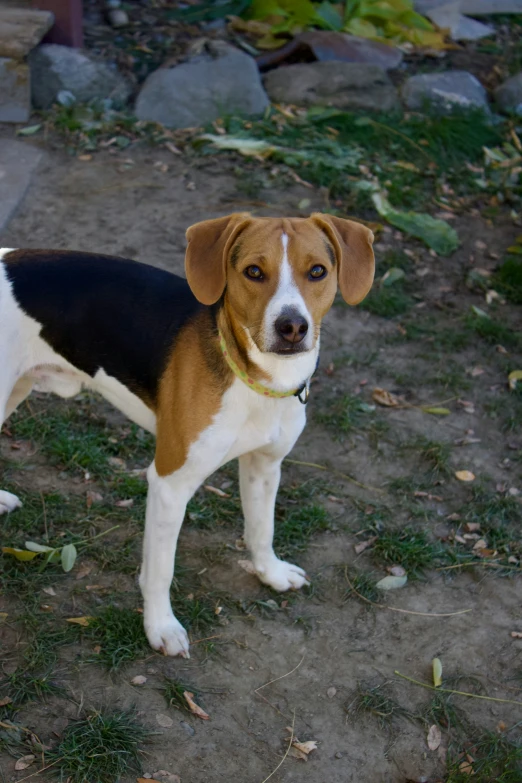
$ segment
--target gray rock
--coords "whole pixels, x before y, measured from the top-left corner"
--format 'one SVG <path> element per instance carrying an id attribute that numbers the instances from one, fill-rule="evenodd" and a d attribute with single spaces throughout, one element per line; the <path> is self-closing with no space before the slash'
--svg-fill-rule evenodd
<path id="1" fill-rule="evenodd" d="M 460 0 L 430 9 L 426 13 L 427 17 L 441 29 L 449 29 L 451 38 L 456 41 L 472 41 L 487 37 L 495 33 L 495 29 L 492 27 L 462 15 L 460 11 L 461 4 Z"/>
<path id="2" fill-rule="evenodd" d="M 23 198 L 30 183 L 32 175 L 42 156 L 42 152 L 29 144 L 21 141 L 9 139 L 0 139 L 0 232 L 4 230 L 13 214 Z"/>
<path id="3" fill-rule="evenodd" d="M 460 12 L 464 14 L 468 14 L 472 16 L 487 16 L 495 14 L 522 14 L 522 0 L 460 0 Z M 446 5 L 449 0 L 414 0 L 414 4 L 415 10 L 422 14 L 426 14 L 430 10 L 437 7 Z"/>
<path id="4" fill-rule="evenodd" d="M 404 84 L 401 92 L 403 100 L 407 108 L 413 110 L 422 110 L 427 106 L 434 108 L 443 113 L 450 113 L 457 108 L 481 109 L 488 115 L 489 111 L 486 92 L 478 80 L 471 74 L 465 71 L 454 70 L 441 73 L 419 74 L 409 78 Z"/>
<path id="5" fill-rule="evenodd" d="M 30 75 L 27 63 L 8 58 L 0 58 L 0 122 L 17 123 L 23 123 L 28 121 L 30 114 Z"/>
<path id="6" fill-rule="evenodd" d="M 385 44 L 368 39 L 344 33 L 329 31 L 308 31 L 298 35 L 297 40 L 309 46 L 318 61 L 343 61 L 369 64 L 378 66 L 386 70 L 396 69 L 401 65 L 403 58 L 403 52 L 397 47 Z"/>
<path id="7" fill-rule="evenodd" d="M 182 64 L 169 68 L 161 68 L 150 75 L 145 82 L 138 96 L 135 112 L 138 119 L 155 121 L 172 128 L 198 127 L 214 120 L 226 113 L 234 113 L 242 115 L 259 115 L 268 107 L 268 99 L 263 89 L 256 64 L 252 57 L 224 42 L 212 41 L 206 43 L 204 51 Z"/>
<path id="8" fill-rule="evenodd" d="M 495 99 L 500 109 L 507 113 L 511 113 L 522 116 L 522 73 L 518 73 L 499 86 L 495 92 Z"/>
<path id="9" fill-rule="evenodd" d="M 118 71 L 112 69 L 105 63 L 97 60 L 81 51 L 55 44 L 44 44 L 32 52 L 29 57 L 32 87 L 31 86 L 33 104 L 37 108 L 48 109 L 55 102 L 60 91 L 66 90 L 73 94 L 77 102 L 81 103 L 111 98 L 115 106 L 122 106 L 128 99 L 131 92 L 131 86 Z"/>
<path id="10" fill-rule="evenodd" d="M 349 110 L 390 111 L 400 107 L 396 90 L 385 71 L 377 66 L 358 63 L 336 62 L 316 62 L 316 63 L 292 65 L 269 72 L 264 78 L 265 87 L 271 100 L 303 106 L 317 105 Z"/>

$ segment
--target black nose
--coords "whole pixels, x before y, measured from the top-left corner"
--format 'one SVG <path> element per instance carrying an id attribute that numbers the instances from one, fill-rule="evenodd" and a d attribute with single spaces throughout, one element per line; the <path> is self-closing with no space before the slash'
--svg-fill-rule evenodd
<path id="1" fill-rule="evenodd" d="M 291 314 L 283 314 L 279 316 L 275 322 L 275 330 L 282 338 L 290 343 L 298 343 L 302 341 L 307 334 L 309 326 L 307 320 L 301 315 L 296 312 Z"/>

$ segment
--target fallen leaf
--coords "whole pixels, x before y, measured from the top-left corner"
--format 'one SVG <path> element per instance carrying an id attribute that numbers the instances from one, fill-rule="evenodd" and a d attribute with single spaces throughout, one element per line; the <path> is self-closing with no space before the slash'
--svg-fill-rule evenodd
<path id="1" fill-rule="evenodd" d="M 147 677 L 143 675 L 137 675 L 131 680 L 131 684 L 136 686 L 140 686 L 144 684 L 147 680 Z"/>
<path id="2" fill-rule="evenodd" d="M 475 475 L 470 471 L 466 470 L 462 470 L 460 471 L 456 471 L 455 476 L 459 481 L 468 482 L 474 481 L 475 479 Z"/>
<path id="3" fill-rule="evenodd" d="M 80 580 L 84 578 L 92 572 L 93 566 L 85 564 L 81 566 L 78 570 L 76 574 L 76 581 Z"/>
<path id="4" fill-rule="evenodd" d="M 66 622 L 79 625 L 83 627 L 88 627 L 92 619 L 95 619 L 91 616 L 82 616 L 75 618 L 66 618 Z"/>
<path id="5" fill-rule="evenodd" d="M 61 555 L 61 561 L 62 567 L 64 572 L 68 572 L 72 569 L 77 558 L 77 551 L 74 544 L 67 544 L 62 548 Z"/>
<path id="6" fill-rule="evenodd" d="M 13 701 L 11 697 L 7 696 L 0 699 L 0 707 L 3 707 L 9 704 Z"/>
<path id="7" fill-rule="evenodd" d="M 95 645 L 93 648 L 93 650 L 94 654 L 98 654 L 100 653 L 102 649 L 101 645 Z"/>
<path id="8" fill-rule="evenodd" d="M 473 551 L 481 550 L 486 548 L 487 547 L 487 543 L 485 539 L 480 539 L 478 540 L 477 540 L 473 547 Z"/>
<path id="9" fill-rule="evenodd" d="M 52 596 L 56 596 L 57 594 L 53 587 L 46 587 L 41 590 L 48 595 Z"/>
<path id="10" fill-rule="evenodd" d="M 395 267 L 392 267 L 384 274 L 380 281 L 381 286 L 385 286 L 387 287 L 392 285 L 399 280 L 405 277 L 405 273 L 403 269 Z"/>
<path id="11" fill-rule="evenodd" d="M 505 722 L 501 720 L 500 720 L 496 727 L 498 732 L 503 732 L 505 731 L 507 727 Z"/>
<path id="12" fill-rule="evenodd" d="M 190 692 L 186 691 L 183 694 L 191 712 L 197 716 L 204 720 L 209 720 L 209 715 L 198 705 L 193 701 L 194 694 Z"/>
<path id="13" fill-rule="evenodd" d="M 480 530 L 480 523 L 476 522 L 467 522 L 465 525 L 467 532 L 471 533 Z"/>
<path id="14" fill-rule="evenodd" d="M 469 762 L 465 761 L 463 761 L 459 766 L 460 773 L 461 772 L 465 774 L 472 775 L 474 775 L 475 774 L 472 766 Z"/>
<path id="15" fill-rule="evenodd" d="M 117 501 L 115 504 L 116 507 L 125 508 L 130 508 L 132 507 L 134 503 L 134 499 L 130 498 L 132 499 L 126 499 Z"/>
<path id="16" fill-rule="evenodd" d="M 405 569 L 401 566 L 392 566 L 387 569 L 391 575 L 399 577 L 405 576 L 407 574 L 406 573 Z"/>
<path id="17" fill-rule="evenodd" d="M 397 397 L 392 393 L 382 388 L 376 387 L 372 393 L 372 399 L 378 404 L 385 407 L 397 407 L 400 403 Z"/>
<path id="18" fill-rule="evenodd" d="M 370 538 L 355 545 L 354 548 L 356 554 L 360 554 L 373 544 L 376 540 L 378 536 L 374 536 Z"/>
<path id="19" fill-rule="evenodd" d="M 86 493 L 86 504 L 88 509 L 95 503 L 99 503 L 103 502 L 103 496 L 98 492 L 88 490 Z"/>
<path id="20" fill-rule="evenodd" d="M 138 783 L 160 783 L 157 779 L 153 778 L 147 778 L 141 777 L 136 779 Z"/>
<path id="21" fill-rule="evenodd" d="M 441 415 L 443 416 L 450 415 L 451 411 L 447 408 L 443 407 L 436 407 L 424 406 L 420 408 L 424 412 L 433 415 Z"/>
<path id="22" fill-rule="evenodd" d="M 254 575 L 256 575 L 256 570 L 252 562 L 248 560 L 239 560 L 237 562 L 240 567 L 248 573 Z"/>
<path id="23" fill-rule="evenodd" d="M 428 732 L 427 739 L 427 743 L 430 750 L 434 751 L 438 749 L 440 745 L 442 740 L 442 736 L 440 728 L 435 724 L 430 727 Z"/>
<path id="24" fill-rule="evenodd" d="M 92 160 L 92 155 L 88 154 L 82 154 L 78 156 L 78 160 L 83 162 L 87 162 Z"/>
<path id="25" fill-rule="evenodd" d="M 26 550 L 21 550 L 16 548 L 8 547 L 2 547 L 2 552 L 5 554 L 10 554 L 14 556 L 17 560 L 22 561 L 29 561 L 37 557 L 39 553 Z"/>
<path id="26" fill-rule="evenodd" d="M 317 741 L 312 741 L 300 742 L 297 740 L 292 741 L 292 746 L 296 748 L 306 755 L 310 754 L 313 750 L 317 749 Z"/>
<path id="27" fill-rule="evenodd" d="M 35 760 L 35 755 L 29 754 L 18 759 L 16 762 L 14 767 L 15 771 L 19 771 L 27 769 Z"/>
<path id="28" fill-rule="evenodd" d="M 385 197 L 383 193 L 373 192 L 372 199 L 379 215 L 395 227 L 422 240 L 431 248 L 441 255 L 449 255 L 459 246 L 459 239 L 456 232 L 449 224 L 444 221 L 436 219 L 427 214 L 410 211 L 401 211 L 394 208 Z"/>
<path id="29" fill-rule="evenodd" d="M 509 387 L 510 390 L 513 391 L 517 388 L 517 382 L 522 379 L 522 370 L 516 370 L 509 373 L 508 377 Z"/>
<path id="30" fill-rule="evenodd" d="M 455 535 L 455 536 L 454 540 L 462 544 L 466 544 L 466 539 L 459 535 Z"/>
<path id="31" fill-rule="evenodd" d="M 511 632 L 511 637 L 514 638 L 522 639 L 522 632 L 514 631 Z"/>
<path id="32" fill-rule="evenodd" d="M 211 485 L 204 485 L 204 489 L 222 498 L 229 498 L 232 496 L 222 490 Z"/>
<path id="33" fill-rule="evenodd" d="M 503 355 L 508 355 L 508 351 L 505 348 L 505 347 L 499 344 L 495 346 L 497 352 Z"/>
<path id="34" fill-rule="evenodd" d="M 406 574 L 402 576 L 389 576 L 385 577 L 376 583 L 375 588 L 382 590 L 391 590 L 401 588 L 407 583 L 407 576 Z"/>
<path id="35" fill-rule="evenodd" d="M 162 727 L 166 728 L 170 728 L 173 724 L 173 719 L 168 716 L 164 714 L 159 713 L 155 716 L 158 724 Z"/>
<path id="36" fill-rule="evenodd" d="M 439 658 L 433 658 L 432 663 L 433 683 L 435 687 L 439 687 L 442 683 L 442 664 Z"/>
<path id="37" fill-rule="evenodd" d="M 308 760 L 308 755 L 306 754 L 298 748 L 293 745 L 292 745 L 288 751 L 288 755 L 293 758 L 299 759 L 305 762 L 309 761 Z"/>

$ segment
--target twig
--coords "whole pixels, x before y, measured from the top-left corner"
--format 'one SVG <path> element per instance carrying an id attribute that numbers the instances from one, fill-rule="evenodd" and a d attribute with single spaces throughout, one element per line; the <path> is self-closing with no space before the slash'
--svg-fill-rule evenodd
<path id="1" fill-rule="evenodd" d="M 453 694 L 473 698 L 495 702 L 515 704 L 521 706 L 522 706 L 522 702 L 508 699 L 505 699 L 477 694 L 439 687 L 436 687 L 427 683 L 420 682 L 401 673 L 397 670 L 395 670 L 394 674 L 412 683 L 431 690 Z"/>
<path id="2" fill-rule="evenodd" d="M 293 717 L 291 730 L 291 734 L 287 748 L 285 753 L 283 757 L 277 766 L 261 783 L 266 783 L 278 770 L 282 765 L 286 759 L 291 749 L 294 738 L 295 714 L 295 708 L 293 712 Z M 282 676 L 287 676 L 286 674 Z"/>
<path id="3" fill-rule="evenodd" d="M 115 525 L 107 530 L 100 533 L 90 538 L 82 540 L 75 545 L 78 546 L 83 546 L 83 545 L 87 546 L 93 541 L 112 532 L 120 527 L 120 525 Z"/>
<path id="4" fill-rule="evenodd" d="M 268 686 L 294 673 L 301 665 L 305 657 L 304 654 L 302 658 L 295 668 L 281 676 L 258 687 L 254 692 L 275 710 L 279 714 L 283 717 L 287 717 L 265 697 L 258 692 Z"/>
<path id="5" fill-rule="evenodd" d="M 47 544 L 48 546 L 49 544 L 49 537 L 47 523 L 47 519 L 45 499 L 44 496 L 43 491 L 40 491 L 41 501 L 42 501 L 43 513 L 44 528 L 45 532 L 45 537 Z"/>
<path id="6" fill-rule="evenodd" d="M 405 134 L 385 124 L 372 119 L 368 122 L 373 125 L 384 129 L 390 133 L 395 134 L 403 139 L 409 143 L 425 156 L 430 162 L 435 163 L 434 159 L 419 145 L 409 137 Z"/>
<path id="7" fill-rule="evenodd" d="M 191 645 L 194 645 L 209 640 L 221 638 L 224 635 L 220 634 L 200 639 L 193 641 L 191 641 Z"/>
<path id="8" fill-rule="evenodd" d="M 37 775 L 53 766 L 59 762 L 62 761 L 62 758 L 57 759 L 57 760 L 46 766 L 41 768 L 35 772 L 23 778 L 18 780 L 17 783 L 21 783 L 26 780 Z"/>
<path id="9" fill-rule="evenodd" d="M 519 566 L 509 565 L 505 565 L 498 563 L 487 562 L 481 561 L 468 561 L 461 563 L 443 567 L 439 567 L 434 570 L 441 571 L 454 569 L 463 567 L 472 566 L 491 567 L 511 570 L 522 571 L 522 568 Z"/>
<path id="10" fill-rule="evenodd" d="M 364 489 L 379 493 L 384 493 L 385 490 L 361 483 L 347 474 L 342 473 L 333 469 L 331 469 L 326 466 L 315 463 L 301 461 L 286 458 L 285 462 L 301 466 L 313 468 L 332 473 L 332 475 L 338 476 Z"/>
<path id="11" fill-rule="evenodd" d="M 473 609 L 460 610 L 455 612 L 445 613 L 428 613 L 408 610 L 374 602 L 359 593 L 349 580 L 347 572 L 347 567 L 345 567 L 345 578 L 349 586 L 356 596 L 365 602 L 375 607 L 406 614 L 428 617 L 446 617 L 459 615 L 471 612 Z"/>

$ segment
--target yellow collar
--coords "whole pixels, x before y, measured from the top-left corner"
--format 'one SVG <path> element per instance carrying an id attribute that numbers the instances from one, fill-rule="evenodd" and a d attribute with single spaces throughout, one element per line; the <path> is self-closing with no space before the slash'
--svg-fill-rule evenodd
<path id="1" fill-rule="evenodd" d="M 245 371 L 240 369 L 230 355 L 225 341 L 221 333 L 218 331 L 221 351 L 230 368 L 237 377 L 250 388 L 265 397 L 276 398 L 297 397 L 303 405 L 308 401 L 309 393 L 310 379 L 298 389 L 285 392 L 276 391 L 260 383 L 249 377 Z"/>

